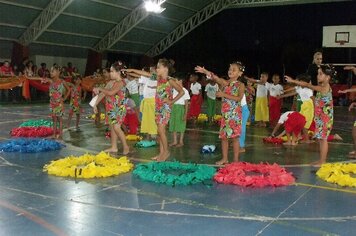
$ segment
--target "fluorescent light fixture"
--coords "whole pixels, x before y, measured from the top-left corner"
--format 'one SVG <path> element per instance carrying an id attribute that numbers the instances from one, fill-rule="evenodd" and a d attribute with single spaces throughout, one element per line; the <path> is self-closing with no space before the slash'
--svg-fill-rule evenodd
<path id="1" fill-rule="evenodd" d="M 161 1 L 163 0 L 147 0 L 149 1 L 144 1 L 145 3 L 145 5 L 144 5 L 147 12 L 150 12 L 158 14 L 164 11 L 166 9 L 161 7 L 161 4 L 165 2 L 165 0 Z"/>

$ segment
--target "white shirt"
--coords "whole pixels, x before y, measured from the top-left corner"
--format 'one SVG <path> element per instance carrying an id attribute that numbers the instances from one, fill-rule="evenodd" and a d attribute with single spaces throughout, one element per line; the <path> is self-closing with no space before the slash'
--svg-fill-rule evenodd
<path id="1" fill-rule="evenodd" d="M 303 88 L 300 86 L 296 86 L 295 89 L 299 96 L 300 96 L 300 100 L 304 102 L 305 101 L 310 100 L 313 95 L 313 91 L 311 89 L 307 88 Z"/>
<path id="2" fill-rule="evenodd" d="M 219 88 L 217 84 L 213 85 L 212 85 L 209 83 L 208 83 L 205 88 L 205 92 L 207 92 L 206 95 L 207 93 L 207 97 L 209 97 L 211 99 L 215 100 L 216 98 L 216 92 L 217 92 Z"/>
<path id="3" fill-rule="evenodd" d="M 143 98 L 151 98 L 155 97 L 156 92 L 157 82 L 156 80 L 151 80 L 151 79 L 147 77 L 141 76 L 139 79 L 139 83 L 143 84 L 144 86 L 142 96 L 143 94 Z"/>
<path id="4" fill-rule="evenodd" d="M 265 85 L 266 88 L 269 92 L 270 96 L 271 96 L 275 97 L 280 95 L 283 94 L 283 88 L 280 84 L 274 85 L 276 84 L 266 82 Z"/>
<path id="5" fill-rule="evenodd" d="M 188 100 L 190 100 L 190 96 L 188 90 L 187 90 L 184 88 L 183 87 L 184 95 L 182 97 L 177 100 L 174 104 L 181 105 L 185 105 L 185 101 Z M 175 98 L 178 94 L 178 93 L 174 88 L 173 93 L 173 98 Z"/>
<path id="6" fill-rule="evenodd" d="M 193 83 L 192 83 L 190 87 L 190 89 L 193 95 L 198 95 L 200 92 L 201 88 L 201 84 L 197 82 Z"/>
<path id="7" fill-rule="evenodd" d="M 266 97 L 267 95 L 267 91 L 268 91 L 265 85 L 257 84 L 256 97 Z"/>
<path id="8" fill-rule="evenodd" d="M 278 121 L 279 124 L 284 124 L 288 118 L 288 115 L 296 111 L 289 111 L 287 112 L 286 112 L 281 115 L 279 120 Z"/>
<path id="9" fill-rule="evenodd" d="M 241 106 L 247 105 L 246 96 L 245 94 L 244 94 L 241 100 Z"/>
<path id="10" fill-rule="evenodd" d="M 130 95 L 131 94 L 138 94 L 138 81 L 137 83 L 136 79 L 132 80 L 127 80 L 126 87 Z"/>

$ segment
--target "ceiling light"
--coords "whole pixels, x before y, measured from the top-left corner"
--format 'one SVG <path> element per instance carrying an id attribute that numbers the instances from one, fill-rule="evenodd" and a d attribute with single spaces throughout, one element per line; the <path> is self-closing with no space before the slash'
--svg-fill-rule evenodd
<path id="1" fill-rule="evenodd" d="M 164 11 L 166 9 L 161 7 L 161 4 L 165 2 L 165 0 L 151 0 L 147 1 L 143 1 L 145 2 L 145 5 L 144 5 L 147 12 L 150 12 L 158 14 Z"/>

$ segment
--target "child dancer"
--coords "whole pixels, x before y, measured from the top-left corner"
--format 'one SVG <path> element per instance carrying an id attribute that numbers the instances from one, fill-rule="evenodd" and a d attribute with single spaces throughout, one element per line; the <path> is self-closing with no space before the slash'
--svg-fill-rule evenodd
<path id="1" fill-rule="evenodd" d="M 111 81 L 110 80 L 110 68 L 104 68 L 102 71 L 102 76 L 98 77 L 98 79 L 99 79 L 103 78 L 105 82 L 100 84 L 97 84 L 96 87 L 104 87 L 105 89 L 107 82 Z M 98 111 L 95 115 L 95 124 L 98 125 L 100 124 L 101 118 L 101 106 L 103 106 L 105 110 L 105 102 L 103 99 L 102 102 L 97 105 L 97 111 Z M 93 96 L 98 95 L 93 91 Z M 100 75 L 100 73 L 95 75 Z M 85 94 L 84 97 L 85 99 Z"/>
<path id="2" fill-rule="evenodd" d="M 196 72 L 203 73 L 215 80 L 223 89 L 223 91 L 218 91 L 216 95 L 222 98 L 222 109 L 221 107 L 222 118 L 220 124 L 220 131 L 219 138 L 221 138 L 222 152 L 222 159 L 215 164 L 219 165 L 223 165 L 228 163 L 228 155 L 229 139 L 232 139 L 234 158 L 234 162 L 239 162 L 239 137 L 241 133 L 242 110 L 240 102 L 244 94 L 245 86 L 237 79 L 242 76 L 243 72 L 243 66 L 241 62 L 233 62 L 230 66 L 228 72 L 229 80 L 225 80 L 217 76 L 203 67 L 198 66 L 194 67 Z"/>
<path id="3" fill-rule="evenodd" d="M 210 78 L 211 79 L 206 79 L 208 80 L 208 84 L 206 85 L 205 90 L 207 97 L 207 115 L 210 122 L 213 122 L 213 118 L 215 114 L 216 108 L 216 93 L 219 89 L 219 88 L 215 81 Z"/>
<path id="4" fill-rule="evenodd" d="M 186 129 L 186 122 L 187 118 L 188 108 L 189 98 L 190 100 L 189 92 L 183 87 L 183 83 L 182 82 L 184 78 L 180 76 L 178 77 L 177 78 L 177 84 L 178 84 L 183 88 L 184 94 L 181 98 L 174 103 L 172 108 L 171 117 L 169 123 L 169 132 L 173 132 L 173 141 L 170 145 L 170 146 L 181 147 L 184 145 L 183 138 L 184 140 L 184 133 Z M 179 94 L 178 93 L 175 89 L 173 92 L 173 97 L 177 96 Z M 177 141 L 177 133 L 181 133 L 180 134 L 179 144 Z"/>
<path id="5" fill-rule="evenodd" d="M 313 92 L 310 88 L 299 86 L 297 86 L 292 89 L 289 89 L 289 91 L 293 91 L 294 89 L 294 92 L 290 92 L 280 96 L 278 97 L 281 98 L 298 95 L 297 97 L 299 97 L 302 102 L 301 106 L 300 107 L 300 113 L 305 117 L 306 121 L 303 131 L 303 138 L 305 143 L 309 143 L 311 142 L 309 138 L 308 131 L 313 121 L 314 115 L 314 105 L 312 100 Z M 308 74 L 305 73 L 297 76 L 296 80 L 301 81 L 305 81 L 303 82 L 310 83 L 311 78 Z"/>
<path id="6" fill-rule="evenodd" d="M 139 92 L 138 82 L 136 78 L 134 76 L 128 75 L 127 76 L 126 83 L 126 87 L 129 94 L 129 97 L 134 101 L 136 106 L 135 107 L 135 111 L 138 119 L 139 117 L 140 97 Z"/>
<path id="7" fill-rule="evenodd" d="M 81 78 L 79 77 L 75 77 L 74 80 L 75 85 L 70 83 L 70 104 L 69 115 L 67 123 L 67 128 L 69 129 L 71 121 L 74 112 L 76 115 L 76 130 L 79 131 L 79 125 L 81 109 L 82 87 L 81 89 Z"/>
<path id="8" fill-rule="evenodd" d="M 249 82 L 257 83 L 256 99 L 255 110 L 255 121 L 257 122 L 257 126 L 262 127 L 266 127 L 266 122 L 270 121 L 269 120 L 269 111 L 267 97 L 267 89 L 265 85 L 268 79 L 268 74 L 267 72 L 263 72 L 260 76 L 260 80 L 256 80 L 251 78 L 247 78 Z"/>
<path id="9" fill-rule="evenodd" d="M 200 83 L 197 82 L 199 77 L 197 74 L 191 74 L 190 77 L 191 87 L 190 85 L 191 97 L 191 103 L 190 105 L 188 117 L 192 120 L 193 118 L 194 122 L 201 112 L 202 99 L 202 95 L 201 91 L 202 87 Z"/>
<path id="10" fill-rule="evenodd" d="M 149 73 L 144 71 L 133 69 L 125 69 L 124 71 L 131 73 L 135 73 L 142 76 L 151 77 L 152 80 L 157 80 L 157 86 L 155 98 L 155 119 L 158 129 L 158 139 L 160 146 L 160 154 L 151 159 L 158 161 L 165 161 L 170 155 L 166 133 L 166 127 L 169 121 L 171 112 L 171 107 L 177 100 L 181 98 L 184 94 L 183 88 L 171 77 L 168 76 L 174 72 L 174 67 L 173 69 L 174 62 L 170 60 L 164 59 L 159 59 L 157 64 L 156 73 Z M 178 90 L 178 95 L 173 98 L 173 89 Z"/>
<path id="11" fill-rule="evenodd" d="M 123 122 L 126 114 L 125 84 L 123 78 L 126 76 L 120 71 L 126 67 L 120 60 L 111 66 L 110 71 L 110 76 L 111 80 L 108 82 L 106 87 L 104 88 L 99 87 L 94 89 L 95 93 L 99 94 L 99 96 L 94 107 L 94 113 L 97 113 L 97 106 L 105 96 L 106 101 L 105 106 L 107 114 L 106 118 L 110 128 L 111 140 L 111 147 L 104 152 L 117 153 L 118 151 L 117 142 L 119 138 L 123 146 L 123 155 L 127 155 L 129 152 L 129 147 L 127 144 L 125 135 L 121 128 Z"/>
<path id="12" fill-rule="evenodd" d="M 280 82 L 280 77 L 278 74 L 274 74 L 272 77 L 273 84 L 266 82 L 265 85 L 269 93 L 269 115 L 270 127 L 274 127 L 277 123 L 281 114 L 281 112 L 282 100 L 281 100 L 276 97 L 282 94 L 283 94 L 283 87 L 279 84 Z"/>
<path id="13" fill-rule="evenodd" d="M 286 81 L 292 83 L 305 87 L 307 87 L 317 92 L 315 97 L 314 104 L 314 119 L 316 126 L 316 131 L 315 138 L 319 139 L 320 151 L 320 157 L 319 161 L 311 164 L 318 166 L 326 162 L 327 158 L 328 148 L 327 136 L 328 137 L 332 128 L 333 122 L 333 108 L 332 91 L 329 82 L 335 74 L 335 69 L 330 65 L 321 65 L 318 71 L 318 75 L 317 77 L 318 81 L 318 85 L 314 85 L 301 81 L 294 80 L 286 75 Z"/>
<path id="14" fill-rule="evenodd" d="M 271 136 L 275 138 L 275 134 L 284 123 L 285 130 L 287 137 L 287 142 L 283 143 L 285 145 L 290 145 L 294 146 L 297 145 L 298 137 L 302 130 L 306 122 L 305 117 L 301 114 L 298 112 L 293 111 L 290 111 L 283 113 L 277 123 L 272 132 Z"/>
<path id="15" fill-rule="evenodd" d="M 70 93 L 70 89 L 66 83 L 60 79 L 61 68 L 57 65 L 52 67 L 50 71 L 50 75 L 52 80 L 45 78 L 42 79 L 42 82 L 46 83 L 50 83 L 49 89 L 50 105 L 50 109 L 53 122 L 53 138 L 58 139 L 63 139 L 63 122 L 64 106 L 64 102 L 68 97 Z M 57 128 L 59 124 L 59 128 Z M 64 94 L 64 99 L 63 97 Z"/>

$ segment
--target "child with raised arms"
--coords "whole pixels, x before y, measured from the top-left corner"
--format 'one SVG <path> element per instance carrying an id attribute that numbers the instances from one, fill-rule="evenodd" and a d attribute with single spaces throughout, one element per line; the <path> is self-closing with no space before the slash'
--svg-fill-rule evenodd
<path id="1" fill-rule="evenodd" d="M 328 144 L 327 139 L 332 129 L 333 123 L 333 107 L 332 90 L 330 85 L 330 81 L 336 74 L 334 67 L 327 65 L 321 65 L 318 71 L 317 79 L 318 81 L 318 85 L 314 85 L 301 81 L 294 80 L 288 76 L 285 77 L 287 82 L 296 84 L 303 87 L 307 87 L 317 92 L 315 97 L 314 104 L 314 119 L 316 126 L 316 131 L 315 136 L 319 141 L 320 150 L 319 161 L 312 163 L 313 165 L 318 166 L 326 162 L 327 158 L 328 150 Z"/>
<path id="2" fill-rule="evenodd" d="M 228 157 L 229 139 L 233 140 L 232 141 L 234 157 L 234 162 L 239 162 L 239 137 L 241 133 L 242 113 L 242 108 L 240 103 L 244 95 L 245 87 L 243 83 L 238 80 L 243 74 L 243 66 L 241 62 L 234 62 L 230 64 L 228 72 L 228 80 L 224 80 L 206 69 L 204 67 L 198 66 L 195 67 L 195 71 L 207 75 L 207 77 L 210 77 L 215 81 L 221 86 L 222 90 L 217 92 L 216 96 L 222 98 L 222 109 L 221 107 L 222 118 L 220 123 L 220 127 L 219 138 L 221 139 L 222 151 L 222 159 L 215 164 L 219 165 L 223 165 L 228 163 Z"/>

